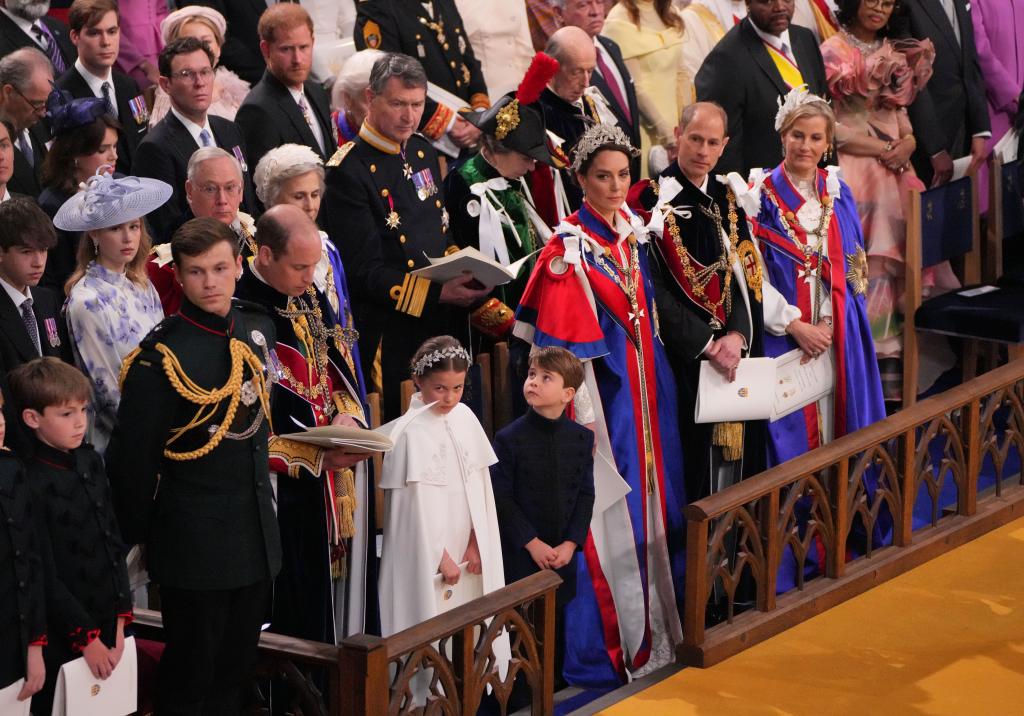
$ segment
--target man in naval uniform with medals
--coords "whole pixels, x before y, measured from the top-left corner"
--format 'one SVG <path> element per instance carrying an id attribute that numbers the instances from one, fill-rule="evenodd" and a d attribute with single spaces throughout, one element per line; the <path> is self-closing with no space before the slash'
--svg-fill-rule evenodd
<path id="1" fill-rule="evenodd" d="M 695 501 L 765 469 L 764 422 L 694 424 L 694 415 L 700 365 L 705 359 L 732 381 L 740 358 L 762 356 L 762 267 L 750 236 L 744 212 L 737 206 L 735 195 L 722 179 L 710 174 L 726 145 L 726 114 L 717 104 L 705 102 L 687 106 L 675 132 L 679 150 L 678 157 L 658 178 L 633 185 L 629 202 L 640 212 L 650 212 L 657 270 L 652 272 L 663 340 L 676 373 L 680 399 L 680 432 L 684 447 L 687 495 Z"/>
<path id="2" fill-rule="evenodd" d="M 413 58 L 390 52 L 374 64 L 367 89 L 368 113 L 356 139 L 343 145 L 327 163 L 326 194 L 323 206 L 324 228 L 330 236 L 346 238 L 338 243 L 347 275 L 354 315 L 360 318 L 360 355 L 369 390 L 382 391 L 385 418 L 397 417 L 401 413 L 399 384 L 409 377 L 409 360 L 423 340 L 436 335 L 451 334 L 467 343 L 468 307 L 479 305 L 490 292 L 468 275 L 437 284 L 412 272 L 453 249 L 436 150 L 416 131 L 426 100 L 427 79 L 420 64 Z"/>
<path id="3" fill-rule="evenodd" d="M 269 449 L 270 469 L 276 479 L 277 513 L 283 553 L 282 570 L 275 583 L 272 629 L 278 633 L 333 644 L 346 636 L 375 626 L 376 612 L 372 501 L 366 469 L 352 470 L 369 455 L 328 449 L 289 439 L 287 434 L 328 425 L 367 426 L 352 349 L 358 336 L 355 330 L 337 325 L 327 296 L 314 285 L 314 275 L 323 251 L 318 227 L 299 207 L 284 204 L 271 207 L 257 222 L 255 254 L 244 261 L 236 296 L 264 308 L 273 322 L 277 339 L 270 369 L 274 380 L 271 395 L 274 438 Z"/>
<path id="4" fill-rule="evenodd" d="M 471 148 L 478 142 L 480 130 L 460 116 L 459 110 L 467 108 L 477 112 L 491 107 L 483 72 L 470 44 L 454 0 L 361 0 L 358 4 L 354 38 L 357 50 L 373 49 L 404 54 L 417 59 L 430 82 L 460 100 L 460 106 L 447 106 L 428 97 L 418 130 L 433 142 L 447 135 L 461 149 Z"/>

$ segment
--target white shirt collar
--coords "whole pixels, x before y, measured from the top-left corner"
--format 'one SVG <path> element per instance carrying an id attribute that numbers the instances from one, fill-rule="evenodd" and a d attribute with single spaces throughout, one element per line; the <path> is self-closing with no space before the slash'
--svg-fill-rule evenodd
<path id="1" fill-rule="evenodd" d="M 203 145 L 199 135 L 204 128 L 209 134 L 214 147 L 216 144 L 216 140 L 209 121 L 209 115 L 207 114 L 202 125 L 197 124 L 187 118 L 176 109 L 172 104 L 170 108 L 171 113 L 180 121 L 193 138 L 198 146 L 202 149 Z"/>
<path id="2" fill-rule="evenodd" d="M 94 74 L 85 67 L 80 58 L 75 59 L 75 67 L 89 86 L 95 96 L 102 97 L 102 84 L 107 81 L 110 85 L 111 97 L 114 93 L 114 88 L 112 72 L 109 68 L 107 77 L 100 77 Z"/>
<path id="3" fill-rule="evenodd" d="M 38 43 L 36 36 L 30 31 L 34 23 L 19 16 L 15 15 L 5 8 L 0 8 L 0 12 L 4 14 L 24 32 L 31 37 L 33 41 Z"/>
<path id="4" fill-rule="evenodd" d="M 26 287 L 26 293 L 24 294 L 19 291 L 2 277 L 0 277 L 0 283 L 11 299 L 20 314 L 22 304 L 28 299 L 32 298 L 31 289 L 30 287 Z"/>
<path id="5" fill-rule="evenodd" d="M 0 203 L 5 202 L 11 199 L 11 195 L 8 189 L 5 186 L 4 191 L 2 198 L 1 196 L 0 199 Z"/>
<path id="6" fill-rule="evenodd" d="M 777 50 L 782 51 L 785 46 L 786 53 L 792 55 L 792 46 L 788 29 L 784 31 L 781 35 L 777 36 L 769 34 L 763 31 L 751 20 L 750 23 L 756 34 L 765 42 Z"/>
<path id="7" fill-rule="evenodd" d="M 310 105 L 308 98 L 305 98 L 304 89 L 296 89 L 292 87 L 288 86 L 287 88 L 294 100 L 298 104 L 304 98 L 307 106 L 311 106 Z"/>

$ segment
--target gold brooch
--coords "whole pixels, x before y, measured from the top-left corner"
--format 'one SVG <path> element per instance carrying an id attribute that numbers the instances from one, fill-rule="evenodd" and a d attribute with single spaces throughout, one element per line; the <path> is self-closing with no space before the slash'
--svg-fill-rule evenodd
<path id="1" fill-rule="evenodd" d="M 868 287 L 868 263 L 866 253 L 862 247 L 858 247 L 855 252 L 846 254 L 847 261 L 849 266 L 846 278 L 851 288 L 856 295 L 865 295 Z"/>
<path id="2" fill-rule="evenodd" d="M 518 99 L 513 99 L 496 113 L 497 127 L 495 131 L 495 136 L 499 141 L 504 139 L 509 133 L 518 127 L 520 120 Z"/>
<path id="3" fill-rule="evenodd" d="M 753 243 L 748 240 L 740 243 L 737 247 L 737 252 L 740 264 L 743 270 L 748 287 L 754 292 L 755 298 L 758 302 L 762 301 L 763 276 L 760 263 L 757 258 Z"/>

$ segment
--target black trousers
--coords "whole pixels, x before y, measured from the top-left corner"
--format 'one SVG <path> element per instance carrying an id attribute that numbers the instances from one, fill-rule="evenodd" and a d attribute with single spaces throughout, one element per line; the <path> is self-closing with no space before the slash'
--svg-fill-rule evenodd
<path id="1" fill-rule="evenodd" d="M 255 668 L 260 630 L 267 617 L 272 582 L 265 580 L 243 587 L 226 590 L 188 590 L 161 585 L 161 601 L 166 647 L 159 666 L 156 705 L 156 716 L 232 715 L 240 713 L 246 686 Z"/>

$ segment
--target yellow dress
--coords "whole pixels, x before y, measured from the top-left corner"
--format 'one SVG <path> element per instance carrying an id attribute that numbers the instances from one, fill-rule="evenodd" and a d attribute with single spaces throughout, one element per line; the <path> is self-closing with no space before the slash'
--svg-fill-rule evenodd
<path id="1" fill-rule="evenodd" d="M 692 101 L 692 77 L 687 76 L 682 49 L 683 32 L 665 25 L 658 16 L 651 0 L 638 0 L 639 16 L 639 28 L 631 21 L 622 4 L 615 5 L 608 14 L 602 34 L 616 42 L 619 46 L 626 64 L 634 81 L 641 118 L 642 175 L 646 176 L 648 153 L 652 146 L 675 144 L 673 129 L 677 126 L 683 108 Z"/>

